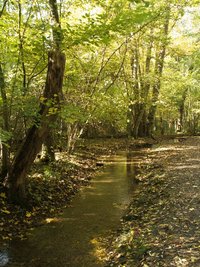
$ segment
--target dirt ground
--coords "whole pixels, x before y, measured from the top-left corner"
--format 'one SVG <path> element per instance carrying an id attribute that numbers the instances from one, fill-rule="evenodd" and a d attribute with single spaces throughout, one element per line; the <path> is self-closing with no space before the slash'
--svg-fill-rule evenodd
<path id="1" fill-rule="evenodd" d="M 172 266 L 181 267 L 200 267 L 200 166 L 200 137 L 183 137 L 164 141 L 150 149 L 145 149 L 146 158 L 141 166 L 141 170 L 137 178 L 140 181 L 137 189 L 134 193 L 132 202 L 123 220 L 120 230 L 111 239 L 109 248 L 107 248 L 108 260 L 107 266 L 142 267 L 168 267 Z"/>

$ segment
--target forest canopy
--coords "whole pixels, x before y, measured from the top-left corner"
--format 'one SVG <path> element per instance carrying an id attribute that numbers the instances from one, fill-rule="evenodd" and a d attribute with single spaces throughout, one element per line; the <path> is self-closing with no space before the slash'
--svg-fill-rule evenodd
<path id="1" fill-rule="evenodd" d="M 134 138 L 182 133 L 193 134 L 198 134 L 200 130 L 200 94 L 199 85 L 200 73 L 199 66 L 200 62 L 199 23 L 199 1 L 177 0 L 134 0 L 77 0 L 73 1 L 57 0 L 44 1 L 36 0 L 31 1 L 21 0 L 11 1 L 5 0 L 0 3 L 0 111 L 1 169 L 2 179 L 7 177 L 12 193 L 21 185 L 25 175 L 36 156 L 41 151 L 42 144 L 46 146 L 49 157 L 53 160 L 55 149 L 67 150 L 70 154 L 78 137 L 115 137 L 126 136 Z M 20 188 L 21 195 L 25 189 Z"/>

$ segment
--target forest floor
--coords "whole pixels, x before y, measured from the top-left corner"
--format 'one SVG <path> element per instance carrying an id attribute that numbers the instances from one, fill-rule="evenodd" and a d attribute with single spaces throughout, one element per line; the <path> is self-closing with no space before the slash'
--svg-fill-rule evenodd
<path id="1" fill-rule="evenodd" d="M 141 140 L 137 141 L 133 140 L 117 139 L 102 139 L 100 140 L 81 140 L 78 144 L 74 153 L 70 156 L 63 152 L 58 152 L 56 155 L 56 161 L 50 164 L 46 164 L 38 159 L 34 163 L 30 172 L 27 178 L 28 181 L 27 190 L 29 205 L 28 203 L 29 208 L 23 208 L 8 203 L 5 189 L 1 183 L 0 186 L 0 245 L 14 238 L 18 238 L 25 239 L 30 230 L 47 222 L 48 218 L 56 216 L 63 211 L 64 207 L 68 206 L 74 195 L 79 191 L 81 187 L 89 184 L 91 178 L 102 164 L 97 159 L 102 155 L 114 154 L 117 150 L 126 148 L 128 146 L 143 146 L 146 142 L 146 140 Z"/>
<path id="2" fill-rule="evenodd" d="M 124 217 L 119 231 L 105 241 L 107 266 L 124 267 L 168 267 L 172 266 L 181 267 L 200 267 L 200 212 L 199 208 L 200 200 L 200 170 L 199 166 L 200 158 L 200 137 L 179 137 L 181 138 L 159 140 L 157 144 L 152 140 L 139 140 L 111 139 L 96 141 L 81 141 L 78 145 L 75 153 L 69 157 L 66 153 L 57 153 L 57 162 L 47 165 L 36 160 L 28 177 L 29 182 L 28 189 L 31 207 L 29 210 L 8 204 L 5 192 L 0 184 L 0 244 L 16 237 L 23 239 L 27 237 L 27 233 L 33 228 L 45 223 L 47 219 L 61 213 L 64 207 L 70 204 L 73 195 L 79 191 L 81 187 L 90 183 L 91 178 L 101 164 L 98 160 L 101 155 L 114 154 L 117 150 L 133 149 L 155 143 L 152 149 L 143 149 L 145 154 L 144 161 L 140 164 L 137 177 L 138 185 L 133 194 L 133 199 Z"/>
<path id="3" fill-rule="evenodd" d="M 200 211 L 199 207 L 200 203 L 200 137 L 188 137 L 186 138 L 178 138 L 170 140 L 165 140 L 151 149 L 146 150 L 146 159 L 142 164 L 140 171 L 137 178 L 139 182 L 131 203 L 123 219 L 120 229 L 109 239 L 105 243 L 110 243 L 106 250 L 107 266 L 140 267 L 168 267 L 172 266 L 181 267 L 200 267 Z"/>

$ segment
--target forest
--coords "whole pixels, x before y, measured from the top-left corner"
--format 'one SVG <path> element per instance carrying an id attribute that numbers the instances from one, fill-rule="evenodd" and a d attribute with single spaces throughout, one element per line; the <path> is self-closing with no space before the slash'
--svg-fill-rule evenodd
<path id="1" fill-rule="evenodd" d="M 163 139 L 180 137 L 178 141 L 185 141 L 185 136 L 198 136 L 200 132 L 200 92 L 199 88 L 200 74 L 200 8 L 198 0 L 47 0 L 0 0 L 0 162 L 0 208 L 3 220 L 0 225 L 5 240 L 23 233 L 13 228 L 14 222 L 10 222 L 8 231 L 2 228 L 11 220 L 10 215 L 30 219 L 35 216 L 35 222 L 40 215 L 43 219 L 51 208 L 54 212 L 54 204 L 58 209 L 60 200 L 63 204 L 66 200 L 62 194 L 63 202 L 59 198 L 58 185 L 62 183 L 69 188 L 69 182 L 74 183 L 72 191 L 86 182 L 67 180 L 63 182 L 63 173 L 76 172 L 77 177 L 82 173 L 84 177 L 92 175 L 88 170 L 104 165 L 93 160 L 106 153 L 113 153 L 127 142 L 137 144 L 141 142 L 154 144 Z M 47 206 L 46 213 L 42 215 L 40 205 L 44 209 L 46 197 L 48 202 L 54 200 L 52 207 Z M 88 169 L 81 170 L 79 165 L 87 165 Z M 37 175 L 38 167 L 43 174 Z M 51 188 L 53 195 L 48 195 Z M 28 228 L 30 223 L 24 222 Z M 94 144 L 97 139 L 99 146 Z M 45 189 L 48 183 L 49 189 Z"/>

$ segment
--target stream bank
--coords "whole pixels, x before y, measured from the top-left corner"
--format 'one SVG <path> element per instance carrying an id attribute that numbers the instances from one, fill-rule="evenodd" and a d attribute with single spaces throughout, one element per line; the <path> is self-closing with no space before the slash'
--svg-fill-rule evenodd
<path id="1" fill-rule="evenodd" d="M 178 267 L 200 267 L 200 243 L 199 239 L 200 233 L 200 209 L 199 211 L 200 195 L 199 191 L 200 185 L 200 163 L 200 137 L 188 137 L 185 138 L 166 140 L 147 152 L 147 157 L 143 164 L 143 169 L 138 176 L 139 182 L 137 189 L 134 193 L 131 203 L 124 217 L 121 226 L 117 232 L 113 233 L 113 236 L 105 241 L 105 244 L 109 243 L 109 247 L 107 247 L 105 260 L 107 260 L 107 266 L 112 267 L 143 267 L 167 267 L 171 266 Z"/>
<path id="2" fill-rule="evenodd" d="M 63 208 L 69 205 L 75 194 L 84 186 L 90 184 L 90 179 L 102 166 L 101 162 L 99 162 L 99 158 L 103 155 L 111 155 L 116 153 L 120 148 L 125 150 L 128 148 L 133 149 L 147 145 L 153 142 L 151 139 L 141 139 L 136 141 L 132 139 L 100 139 L 96 140 L 80 140 L 77 144 L 75 152 L 70 156 L 63 152 L 58 152 L 56 155 L 57 161 L 48 165 L 38 161 L 35 162 L 28 177 L 29 184 L 28 187 L 28 191 L 30 206 L 29 210 L 20 208 L 22 207 L 9 204 L 3 187 L 0 183 L 0 245 L 14 238 L 26 239 L 28 231 L 29 230 L 44 224 L 47 217 L 55 216 L 62 212 Z"/>
<path id="3" fill-rule="evenodd" d="M 0 254 L 6 260 L 7 258 L 7 263 L 3 263 L 0 256 L 0 266 L 13 267 L 47 267 L 45 266 L 53 267 L 57 266 L 62 267 L 103 267 L 105 262 L 101 260 L 101 256 L 104 252 L 101 248 L 99 241 L 110 235 L 110 231 L 117 230 L 120 224 L 120 220 L 130 201 L 133 193 L 137 189 L 137 184 L 134 178 L 137 172 L 137 166 L 142 163 L 145 156 L 142 150 L 126 151 L 119 151 L 114 155 L 106 155 L 98 157 L 98 163 L 104 166 L 98 173 L 94 173 L 89 185 L 81 190 L 73 199 L 60 215 L 46 218 L 45 224 L 29 232 L 27 239 L 21 240 L 17 237 L 6 243 L 4 249 Z"/>

